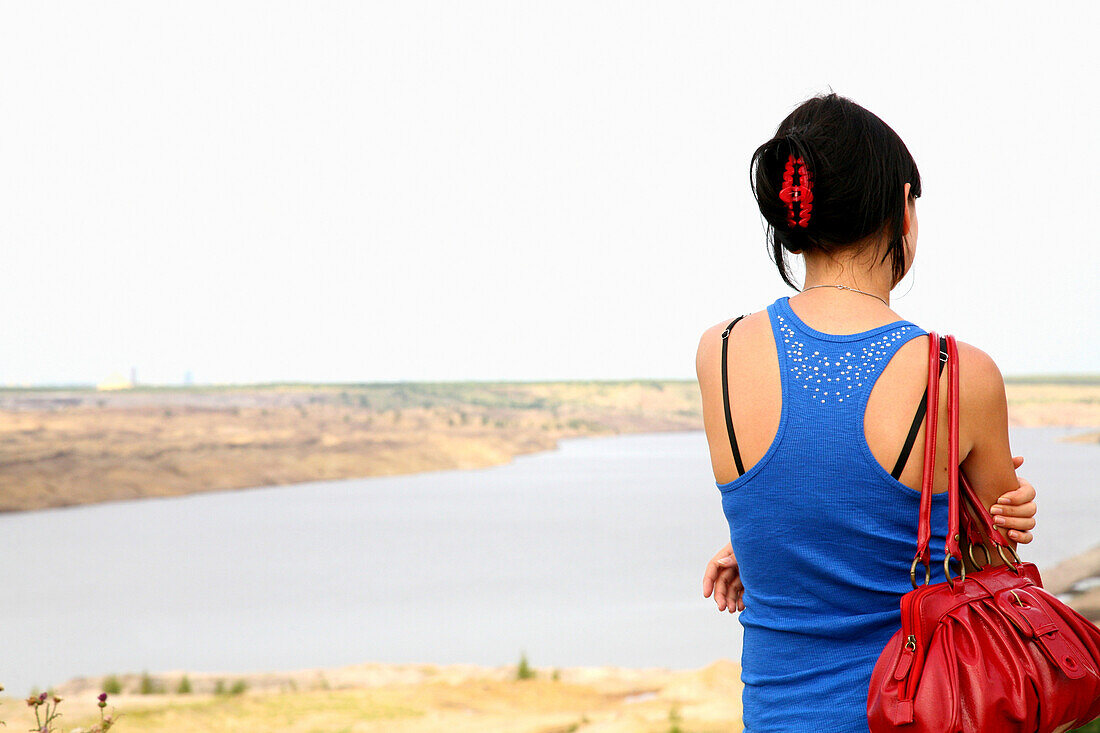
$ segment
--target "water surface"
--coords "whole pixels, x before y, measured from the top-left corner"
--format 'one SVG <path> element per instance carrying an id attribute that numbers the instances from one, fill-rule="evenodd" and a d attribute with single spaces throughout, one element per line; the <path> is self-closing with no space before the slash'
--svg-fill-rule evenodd
<path id="1" fill-rule="evenodd" d="M 720 658 L 739 659 L 741 632 L 735 615 L 720 612 L 701 592 L 704 564 L 729 538 L 702 431 L 565 440 L 559 450 L 520 457 L 508 464 L 485 469 L 323 482 L 42 510 L 0 516 L 0 580 L 8 591 L 0 631 L 0 680 L 9 695 L 23 695 L 78 675 L 177 670 L 241 672 L 350 664 L 368 661 L 515 664 L 522 650 L 536 666 L 604 665 L 698 667 Z M 1060 443 L 1055 439 L 1075 430 L 1013 429 L 1012 449 L 1028 459 L 1020 472 L 1040 489 L 1040 532 L 1024 556 L 1042 566 L 1084 550 L 1099 539 L 1088 507 L 1096 505 L 1097 446 Z"/>

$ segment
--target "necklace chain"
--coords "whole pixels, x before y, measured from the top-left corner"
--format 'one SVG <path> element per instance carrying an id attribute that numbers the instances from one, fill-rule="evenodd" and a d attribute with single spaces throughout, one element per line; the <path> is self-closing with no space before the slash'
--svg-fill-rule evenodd
<path id="1" fill-rule="evenodd" d="M 825 287 L 833 287 L 839 289 L 843 289 L 877 298 L 888 307 L 890 306 L 884 299 L 877 295 L 844 285 L 836 284 L 825 284 L 823 285 L 817 285 L 806 288 L 799 292 L 804 292 L 811 289 Z"/>

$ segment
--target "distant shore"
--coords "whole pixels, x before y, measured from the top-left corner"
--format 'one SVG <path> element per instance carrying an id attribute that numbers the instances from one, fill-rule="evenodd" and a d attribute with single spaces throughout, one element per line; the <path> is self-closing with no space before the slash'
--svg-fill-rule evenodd
<path id="1" fill-rule="evenodd" d="M 99 390 L 0 390 L 0 512 L 10 512 L 138 498 L 451 469 L 478 468 L 506 463 L 518 455 L 554 449 L 562 438 L 702 429 L 701 404 L 694 380 L 614 382 L 452 383 L 407 383 L 351 385 L 285 385 Z M 1031 380 L 1008 384 L 1010 419 L 1014 426 L 1063 426 L 1100 428 L 1100 377 L 1046 382 Z M 1100 432 L 1078 440 L 1100 440 Z"/>

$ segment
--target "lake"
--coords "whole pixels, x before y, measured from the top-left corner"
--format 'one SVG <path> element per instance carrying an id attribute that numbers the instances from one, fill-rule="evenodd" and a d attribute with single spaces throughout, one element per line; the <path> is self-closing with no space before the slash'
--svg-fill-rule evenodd
<path id="1" fill-rule="evenodd" d="M 79 675 L 176 670 L 242 672 L 380 662 L 514 664 L 524 651 L 533 666 L 616 665 L 692 668 L 723 658 L 739 660 L 741 632 L 736 618 L 701 596 L 705 562 L 729 539 L 702 431 L 564 440 L 558 451 L 522 456 L 508 464 L 485 469 L 325 482 L 109 503 L 0 515 L 1 580 L 8 593 L 0 629 L 0 680 L 9 695 L 24 695 Z M 1011 430 L 1013 451 L 1027 459 L 1021 471 L 1040 491 L 1038 537 L 1022 554 L 1042 568 L 1081 551 L 1100 540 L 1090 508 L 1096 507 L 1100 446 L 1057 442 L 1080 429 L 1030 428 Z"/>

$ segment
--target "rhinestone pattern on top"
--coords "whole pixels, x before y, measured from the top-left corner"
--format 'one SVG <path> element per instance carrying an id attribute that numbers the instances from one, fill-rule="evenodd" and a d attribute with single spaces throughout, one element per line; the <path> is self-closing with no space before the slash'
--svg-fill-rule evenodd
<path id="1" fill-rule="evenodd" d="M 812 401 L 822 405 L 831 400 L 842 401 L 862 397 L 866 387 L 873 385 L 874 377 L 887 360 L 894 347 L 916 326 L 904 325 L 878 335 L 874 340 L 862 345 L 855 343 L 840 343 L 833 354 L 823 354 L 818 350 L 807 347 L 782 315 L 777 315 L 786 351 L 790 377 L 799 382 Z"/>

